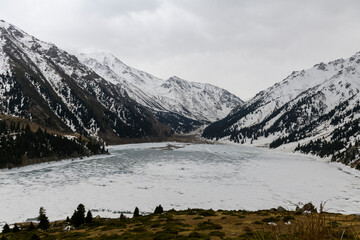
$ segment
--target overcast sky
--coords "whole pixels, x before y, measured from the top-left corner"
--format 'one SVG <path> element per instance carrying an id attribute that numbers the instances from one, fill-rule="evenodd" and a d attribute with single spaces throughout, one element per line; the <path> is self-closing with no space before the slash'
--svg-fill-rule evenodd
<path id="1" fill-rule="evenodd" d="M 346 58 L 360 51 L 360 0 L 304 0 L 298 1 L 284 0 L 280 1 L 261 0 L 118 0 L 0 0 L 0 18 L 14 24 L 30 34 L 42 40 L 51 42 L 70 52 L 79 51 L 87 52 L 98 51 L 109 51 L 130 66 L 146 71 L 156 76 L 166 79 L 175 75 L 187 80 L 210 83 L 224 88 L 244 99 L 248 99 L 258 92 L 282 80 L 294 70 L 306 69 L 321 61 L 326 62 L 339 58 Z"/>

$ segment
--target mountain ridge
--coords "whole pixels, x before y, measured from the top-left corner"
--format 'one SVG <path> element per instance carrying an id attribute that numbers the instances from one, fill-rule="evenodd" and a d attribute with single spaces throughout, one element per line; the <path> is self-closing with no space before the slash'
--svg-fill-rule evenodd
<path id="1" fill-rule="evenodd" d="M 54 44 L 42 41 L 28 34 L 19 28 L 2 20 L 0 24 L 0 109 L 1 113 L 30 119 L 40 124 L 63 131 L 72 131 L 110 143 L 116 143 L 136 141 L 156 141 L 156 139 L 165 139 L 172 133 L 179 133 L 190 132 L 199 127 L 224 116 L 235 106 L 244 103 L 241 99 L 223 89 L 212 85 L 187 81 L 174 76 L 166 80 L 160 79 L 148 73 L 128 66 L 111 54 L 102 54 L 99 58 L 86 61 L 81 55 L 77 57 L 59 48 Z"/>
<path id="2" fill-rule="evenodd" d="M 78 61 L 76 57 L 58 48 L 54 45 L 41 41 L 9 23 L 0 21 L 0 54 L 1 58 L 0 97 L 0 108 L 3 113 L 28 118 L 40 124 L 47 125 L 63 131 L 71 130 L 102 139 L 109 143 L 121 142 L 125 139 L 147 139 L 161 138 L 168 135 L 169 128 L 158 122 L 153 114 L 129 98 L 125 91 L 119 91 L 114 86 L 103 79 L 90 69 Z"/>
<path id="3" fill-rule="evenodd" d="M 279 147 L 297 151 L 310 152 L 317 155 L 332 157 L 334 161 L 339 159 L 336 156 L 347 150 L 350 144 L 355 145 L 359 140 L 360 130 L 357 123 L 360 118 L 358 109 L 360 97 L 360 52 L 346 59 L 339 59 L 326 63 L 320 63 L 307 70 L 295 71 L 282 81 L 261 92 L 238 108 L 234 110 L 225 118 L 208 126 L 203 133 L 204 137 L 209 138 L 275 148 Z M 339 138 L 338 130 L 344 127 L 348 123 L 353 123 L 348 129 L 344 129 L 344 136 Z M 359 156 L 355 155 L 354 159 L 348 162 L 354 162 Z M 315 147 L 314 141 L 319 142 Z M 329 151 L 323 155 L 325 149 Z M 347 134 L 352 128 L 352 133 Z"/>
<path id="4" fill-rule="evenodd" d="M 83 63 L 92 69 L 105 79 L 114 84 L 122 84 L 125 89 L 133 99 L 156 112 L 171 112 L 196 120 L 203 122 L 211 122 L 226 116 L 232 108 L 243 103 L 243 101 L 226 90 L 210 84 L 188 81 L 175 76 L 171 77 L 166 80 L 161 79 L 147 73 L 128 66 L 112 54 L 104 53 L 95 53 L 91 54 L 79 54 L 78 57 Z"/>

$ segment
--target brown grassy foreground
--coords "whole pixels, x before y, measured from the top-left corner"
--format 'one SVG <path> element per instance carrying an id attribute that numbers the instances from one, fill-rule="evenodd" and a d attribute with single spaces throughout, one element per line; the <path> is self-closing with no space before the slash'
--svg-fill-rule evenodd
<path id="1" fill-rule="evenodd" d="M 27 224 L 19 224 L 24 230 L 15 233 L 2 234 L 7 240 L 36 239 L 91 239 L 95 240 L 134 239 L 253 239 L 260 240 L 271 239 L 304 240 L 335 239 L 339 240 L 352 239 L 360 239 L 360 220 L 359 216 L 353 215 L 345 215 L 330 213 L 317 213 L 301 214 L 291 211 L 265 210 L 253 212 L 245 211 L 219 211 L 195 209 L 191 209 L 183 211 L 177 211 L 171 210 L 161 214 L 155 214 L 122 220 L 118 219 L 113 219 L 95 218 L 91 224 L 84 225 L 76 229 L 65 231 L 65 227 L 69 225 L 64 221 L 60 221 L 52 223 L 50 229 L 46 231 L 36 230 L 26 231 Z"/>

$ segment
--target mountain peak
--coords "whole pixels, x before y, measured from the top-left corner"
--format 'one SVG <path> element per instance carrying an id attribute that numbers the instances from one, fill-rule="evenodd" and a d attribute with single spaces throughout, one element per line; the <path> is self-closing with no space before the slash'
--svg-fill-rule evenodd
<path id="1" fill-rule="evenodd" d="M 348 143 L 357 141 L 360 134 L 360 117 L 359 113 L 360 87 L 359 77 L 360 73 L 360 52 L 349 58 L 333 60 L 327 64 L 322 62 L 315 65 L 311 68 L 298 72 L 294 72 L 282 81 L 261 92 L 241 106 L 235 109 L 225 118 L 208 126 L 203 133 L 204 137 L 245 144 L 251 144 L 257 146 L 269 146 L 273 148 L 280 147 L 289 150 L 300 150 L 306 153 L 310 152 L 321 156 L 325 153 L 338 159 Z"/>
<path id="2" fill-rule="evenodd" d="M 3 20 L 0 20 L 0 28 L 2 28 L 6 30 L 7 29 L 11 26 L 13 26 L 11 24 Z"/>
<path id="3" fill-rule="evenodd" d="M 87 54 L 81 53 L 82 56 L 87 57 L 93 58 L 99 61 L 100 62 L 104 63 L 106 62 L 110 62 L 114 61 L 125 65 L 124 63 L 111 53 L 107 52 L 94 52 Z"/>
<path id="4" fill-rule="evenodd" d="M 172 116 L 182 116 L 194 120 L 206 122 L 213 121 L 226 116 L 233 107 L 243 103 L 241 99 L 229 93 L 225 90 L 208 84 L 188 81 L 176 76 L 172 76 L 165 81 L 146 72 L 138 70 L 124 64 L 111 54 L 106 53 L 90 54 L 89 58 L 94 57 L 93 61 L 90 59 L 86 60 L 83 55 L 80 57 L 85 65 L 91 68 L 106 80 L 113 83 L 118 84 L 125 89 L 129 96 L 144 106 L 153 110 L 169 114 L 176 114 Z"/>
<path id="5" fill-rule="evenodd" d="M 178 83 L 185 82 L 185 80 L 176 76 L 173 76 L 169 78 L 168 81 L 173 81 Z"/>
<path id="6" fill-rule="evenodd" d="M 4 30 L 0 32 L 0 34 L 5 35 L 11 36 L 11 41 L 19 41 L 25 44 L 25 45 L 32 46 L 32 44 L 36 42 L 39 44 L 43 45 L 47 45 L 49 46 L 54 44 L 49 44 L 39 40 L 36 38 L 30 35 L 21 29 L 14 25 L 7 22 L 3 20 L 1 20 L 0 23 L 0 28 Z"/>

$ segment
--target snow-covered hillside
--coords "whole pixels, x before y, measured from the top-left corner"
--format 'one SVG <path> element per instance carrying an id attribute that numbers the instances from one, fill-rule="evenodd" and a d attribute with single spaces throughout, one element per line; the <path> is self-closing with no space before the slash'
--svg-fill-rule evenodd
<path id="1" fill-rule="evenodd" d="M 128 66 L 111 54 L 105 53 L 96 53 L 92 54 L 80 54 L 78 57 L 84 64 L 91 68 L 99 75 L 113 84 L 117 84 L 125 90 L 131 98 L 143 105 L 157 112 L 172 112 L 186 117 L 192 119 L 203 122 L 212 122 L 223 118 L 235 107 L 244 103 L 238 97 L 221 88 L 209 84 L 186 81 L 177 77 L 172 77 L 165 81 L 145 72 L 133 68 Z"/>
<path id="2" fill-rule="evenodd" d="M 160 124 L 153 114 L 129 98 L 125 91 L 118 91 L 115 85 L 106 81 L 89 68 L 78 61 L 76 57 L 58 48 L 53 44 L 41 41 L 9 23 L 0 20 L 0 113 L 24 117 L 37 122 L 42 125 L 64 131 L 74 131 L 98 138 L 101 138 L 108 142 L 117 142 L 123 138 L 150 138 L 163 136 L 168 129 L 164 125 Z"/>
<path id="3" fill-rule="evenodd" d="M 266 90 L 259 93 L 253 98 L 240 107 L 235 109 L 224 119 L 214 123 L 204 130 L 203 135 L 208 138 L 214 138 L 233 141 L 246 144 L 263 145 L 275 148 L 280 146 L 291 150 L 295 149 L 325 156 L 335 156 L 345 150 L 348 146 L 360 140 L 360 128 L 359 124 L 360 114 L 359 109 L 360 93 L 360 52 L 347 59 L 340 59 L 326 63 L 317 64 L 312 68 L 293 73 L 283 80 Z M 346 124 L 350 126 L 342 130 L 343 134 L 338 134 L 339 129 L 343 129 Z M 315 147 L 314 141 L 319 142 Z M 308 148 L 309 144 L 313 146 Z"/>

